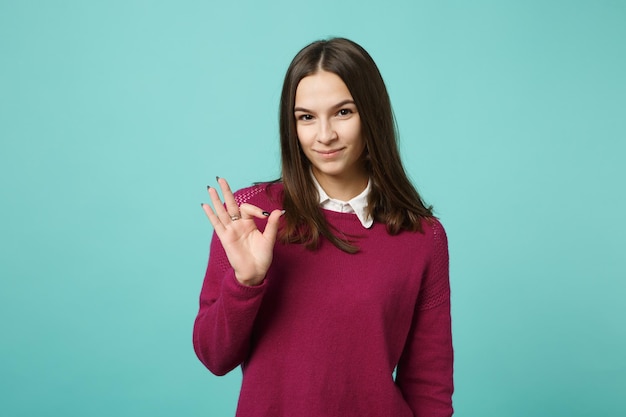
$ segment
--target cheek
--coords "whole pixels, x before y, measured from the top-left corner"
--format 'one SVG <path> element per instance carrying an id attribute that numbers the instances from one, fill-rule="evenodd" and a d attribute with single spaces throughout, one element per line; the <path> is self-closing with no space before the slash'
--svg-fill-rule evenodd
<path id="1" fill-rule="evenodd" d="M 296 134 L 298 139 L 300 143 L 302 143 L 303 131 L 302 127 L 298 125 L 296 125 Z"/>
<path id="2" fill-rule="evenodd" d="M 365 142 L 362 136 L 361 126 L 360 123 L 356 123 L 355 125 L 351 126 L 349 132 L 346 132 L 353 143 L 359 146 L 365 146 Z"/>
<path id="3" fill-rule="evenodd" d="M 310 147 L 300 129 L 296 129 L 298 143 L 299 153 L 304 156 L 307 160 L 309 159 Z"/>
<path id="4" fill-rule="evenodd" d="M 301 145 L 305 145 L 311 142 L 311 128 L 306 126 L 297 126 L 296 129 L 296 133 L 299 141 Z"/>

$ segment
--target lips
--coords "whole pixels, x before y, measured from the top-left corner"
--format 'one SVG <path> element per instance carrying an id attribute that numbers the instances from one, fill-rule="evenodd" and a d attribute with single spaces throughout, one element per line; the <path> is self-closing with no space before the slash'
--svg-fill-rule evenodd
<path id="1" fill-rule="evenodd" d="M 340 149 L 324 150 L 318 150 L 314 151 L 317 152 L 321 157 L 326 158 L 331 158 L 339 154 L 344 148 L 338 148 Z"/>

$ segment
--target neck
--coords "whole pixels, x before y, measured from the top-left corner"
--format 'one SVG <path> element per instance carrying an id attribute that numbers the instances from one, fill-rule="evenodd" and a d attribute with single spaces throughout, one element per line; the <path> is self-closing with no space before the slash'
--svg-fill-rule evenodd
<path id="1" fill-rule="evenodd" d="M 318 174 L 314 172 L 315 177 L 328 196 L 341 201 L 348 201 L 360 194 L 367 186 L 369 177 L 365 173 L 349 178 L 344 177 L 340 178 L 332 176 Z"/>

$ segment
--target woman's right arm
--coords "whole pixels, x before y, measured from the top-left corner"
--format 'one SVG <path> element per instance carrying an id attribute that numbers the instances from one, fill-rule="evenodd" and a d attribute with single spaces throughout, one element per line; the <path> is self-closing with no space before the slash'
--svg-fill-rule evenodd
<path id="1" fill-rule="evenodd" d="M 240 283 L 235 277 L 234 269 L 231 267 L 218 237 L 214 234 L 211 244 L 211 253 L 200 297 L 200 308 L 194 324 L 193 335 L 193 341 L 195 352 L 202 363 L 213 373 L 217 375 L 224 375 L 242 363 L 249 354 L 250 340 L 253 324 L 264 294 L 266 286 L 264 282 L 256 286 L 246 286 Z"/>
<path id="2" fill-rule="evenodd" d="M 198 357 L 212 373 L 219 375 L 223 375 L 242 363 L 249 354 L 250 340 L 253 325 L 266 288 L 265 277 L 273 258 L 273 250 L 276 239 L 279 218 L 283 213 L 279 210 L 274 210 L 270 213 L 250 204 L 244 203 L 239 206 L 226 180 L 217 178 L 224 200 L 223 204 L 215 188 L 207 187 L 213 208 L 207 204 L 201 205 L 215 230 L 212 241 L 209 261 L 200 297 L 200 309 L 194 325 L 193 338 L 194 348 Z M 260 232 L 254 219 L 268 219 L 264 229 Z"/>

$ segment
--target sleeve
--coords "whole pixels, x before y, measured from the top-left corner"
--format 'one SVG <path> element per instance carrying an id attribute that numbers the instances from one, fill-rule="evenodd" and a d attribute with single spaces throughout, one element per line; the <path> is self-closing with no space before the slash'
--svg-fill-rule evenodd
<path id="1" fill-rule="evenodd" d="M 217 235 L 214 233 L 212 239 L 209 260 L 200 296 L 200 305 L 198 314 L 195 320 L 193 331 L 193 343 L 196 354 L 202 363 L 215 375 L 224 375 L 239 365 L 247 358 L 249 353 L 252 328 L 266 289 L 265 280 L 261 285 L 251 287 L 242 285 L 236 280 L 234 271 L 230 265 Z"/>
<path id="2" fill-rule="evenodd" d="M 432 239 L 430 260 L 424 274 L 409 335 L 397 369 L 396 382 L 401 390 L 405 399 L 412 409 L 415 417 L 450 417 L 453 413 L 452 403 L 453 385 L 453 353 L 451 329 L 448 245 L 445 230 L 436 219 L 428 232 Z"/>

